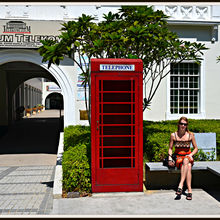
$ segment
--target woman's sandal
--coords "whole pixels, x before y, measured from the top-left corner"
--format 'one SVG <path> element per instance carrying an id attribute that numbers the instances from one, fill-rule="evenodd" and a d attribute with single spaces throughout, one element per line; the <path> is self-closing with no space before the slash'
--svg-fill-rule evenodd
<path id="1" fill-rule="evenodd" d="M 187 200 L 192 200 L 192 193 L 188 193 L 186 197 Z"/>
<path id="2" fill-rule="evenodd" d="M 181 195 L 182 193 L 182 188 L 178 188 L 176 192 L 176 195 Z"/>

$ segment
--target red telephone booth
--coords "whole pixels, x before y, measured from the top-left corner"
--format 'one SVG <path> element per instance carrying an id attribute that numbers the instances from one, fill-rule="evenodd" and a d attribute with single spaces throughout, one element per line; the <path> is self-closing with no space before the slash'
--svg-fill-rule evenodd
<path id="1" fill-rule="evenodd" d="M 91 59 L 91 134 L 92 148 L 91 152 L 92 156 L 92 192 L 115 192 L 138 191 L 143 191 L 143 104 L 143 67 L 142 60 L 138 59 Z"/>

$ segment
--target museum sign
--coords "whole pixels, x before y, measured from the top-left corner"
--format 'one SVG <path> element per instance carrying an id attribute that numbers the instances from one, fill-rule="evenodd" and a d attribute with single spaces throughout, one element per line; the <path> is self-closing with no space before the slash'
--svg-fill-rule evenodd
<path id="1" fill-rule="evenodd" d="M 40 21 L 20 20 L 0 20 L 0 48 L 37 48 L 42 45 L 40 41 L 46 39 L 55 40 L 59 42 L 59 38 L 61 26 L 62 21 Z"/>

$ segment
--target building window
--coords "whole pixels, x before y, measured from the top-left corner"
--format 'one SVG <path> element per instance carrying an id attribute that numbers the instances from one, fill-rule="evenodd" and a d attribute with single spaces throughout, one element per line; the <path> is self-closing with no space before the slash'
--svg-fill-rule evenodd
<path id="1" fill-rule="evenodd" d="M 170 83 L 170 110 L 171 114 L 199 114 L 200 112 L 200 68 L 198 64 L 194 63 L 181 63 L 177 64 L 173 63 L 171 64 Z"/>

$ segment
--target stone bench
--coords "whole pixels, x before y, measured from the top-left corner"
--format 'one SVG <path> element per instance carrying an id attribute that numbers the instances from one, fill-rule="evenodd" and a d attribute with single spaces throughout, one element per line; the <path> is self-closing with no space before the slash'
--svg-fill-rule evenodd
<path id="1" fill-rule="evenodd" d="M 145 183 L 146 189 L 175 189 L 178 185 L 180 178 L 180 170 L 174 169 L 170 169 L 164 166 L 163 166 L 162 162 L 149 162 L 145 164 Z M 219 187 L 220 185 L 220 161 L 197 161 L 199 162 L 194 162 L 194 164 L 192 168 L 192 187 L 196 188 L 200 188 Z"/>

